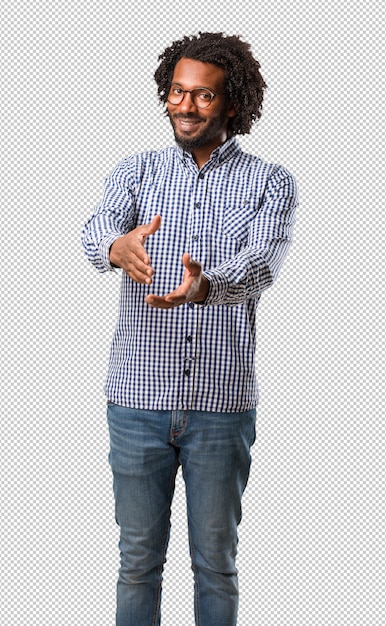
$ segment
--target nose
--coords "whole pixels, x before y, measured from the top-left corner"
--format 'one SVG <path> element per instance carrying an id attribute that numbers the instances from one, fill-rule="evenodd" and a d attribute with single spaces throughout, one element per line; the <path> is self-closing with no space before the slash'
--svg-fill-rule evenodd
<path id="1" fill-rule="evenodd" d="M 184 97 L 182 101 L 179 105 L 177 105 L 182 112 L 188 112 L 192 110 L 192 109 L 196 110 L 196 107 L 193 101 L 192 96 L 190 92 L 184 92 Z"/>

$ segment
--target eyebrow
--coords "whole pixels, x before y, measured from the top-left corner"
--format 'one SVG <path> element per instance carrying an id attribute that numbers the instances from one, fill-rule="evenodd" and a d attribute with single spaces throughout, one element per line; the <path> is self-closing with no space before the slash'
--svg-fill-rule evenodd
<path id="1" fill-rule="evenodd" d="M 197 89 L 207 89 L 209 91 L 213 91 L 213 89 L 212 87 L 204 86 L 197 86 L 199 87 L 195 87 L 194 90 Z M 181 87 L 183 87 L 181 83 L 174 81 L 171 84 L 171 86 L 175 85 Z"/>

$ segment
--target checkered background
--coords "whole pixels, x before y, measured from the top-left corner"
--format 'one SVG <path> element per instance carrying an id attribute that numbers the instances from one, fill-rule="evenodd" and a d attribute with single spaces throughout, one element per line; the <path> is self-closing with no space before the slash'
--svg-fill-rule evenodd
<path id="1" fill-rule="evenodd" d="M 123 156 L 143 149 L 160 148 L 173 142 L 173 135 L 157 101 L 153 76 L 159 53 L 174 40 L 202 29 L 237 34 L 251 43 L 268 86 L 263 116 L 251 135 L 240 140 L 245 149 L 290 168 L 298 180 L 301 202 L 293 247 L 276 285 L 264 295 L 259 309 L 257 367 L 261 394 L 251 476 L 244 500 L 238 560 L 241 590 L 239 624 L 245 626 L 380 626 L 386 624 L 385 581 L 386 542 L 384 374 L 385 222 L 385 9 L 382 0 L 202 2 L 135 3 L 115 0 L 108 2 L 4 0 L 0 15 L 1 185 L 1 384 L 0 407 L 1 500 L 0 623 L 9 626 L 110 626 L 114 625 L 118 530 L 115 525 L 103 391 L 110 341 L 117 314 L 119 279 L 116 275 L 98 275 L 82 254 L 80 242 L 81 227 L 101 197 L 104 177 Z M 165 573 L 162 626 L 193 626 L 193 585 L 187 545 L 183 482 L 179 476 L 173 510 L 171 541 Z"/>

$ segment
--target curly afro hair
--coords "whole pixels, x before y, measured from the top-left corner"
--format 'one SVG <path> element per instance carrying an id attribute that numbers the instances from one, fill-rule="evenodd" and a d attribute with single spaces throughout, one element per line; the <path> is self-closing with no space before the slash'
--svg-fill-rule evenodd
<path id="1" fill-rule="evenodd" d="M 264 92 L 267 86 L 260 72 L 260 64 L 252 55 L 249 44 L 243 41 L 237 36 L 227 36 L 222 33 L 199 32 L 197 36 L 186 36 L 182 39 L 174 42 L 159 57 L 160 64 L 155 72 L 154 77 L 158 87 L 158 95 L 161 103 L 166 105 L 169 88 L 171 84 L 175 66 L 181 58 L 185 58 L 210 63 L 223 69 L 225 73 L 225 90 L 228 98 L 236 104 L 237 115 L 229 120 L 228 135 L 249 134 L 253 123 L 261 117 Z"/>

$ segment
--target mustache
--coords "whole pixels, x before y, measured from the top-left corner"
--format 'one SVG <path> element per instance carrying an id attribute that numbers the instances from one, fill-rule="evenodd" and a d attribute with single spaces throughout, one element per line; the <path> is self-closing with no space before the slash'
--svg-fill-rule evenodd
<path id="1" fill-rule="evenodd" d="M 205 118 L 200 117 L 196 115 L 193 113 L 185 113 L 187 114 L 181 113 L 177 113 L 172 116 L 175 119 L 180 119 L 198 121 L 205 121 Z"/>

